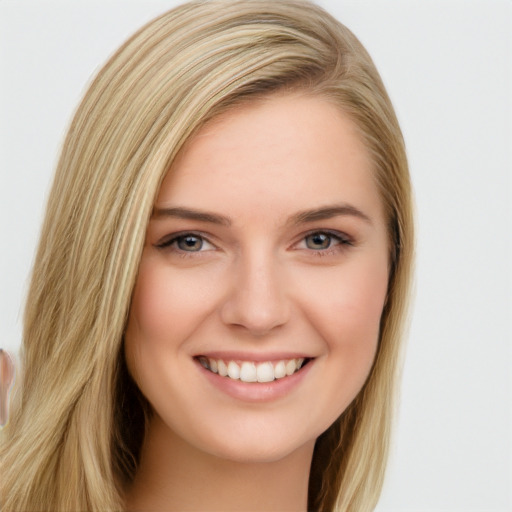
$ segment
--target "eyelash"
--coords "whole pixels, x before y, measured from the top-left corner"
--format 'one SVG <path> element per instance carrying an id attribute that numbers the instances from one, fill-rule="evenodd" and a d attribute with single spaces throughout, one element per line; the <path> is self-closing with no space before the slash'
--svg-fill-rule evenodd
<path id="1" fill-rule="evenodd" d="M 206 243 L 215 247 L 204 235 L 199 233 L 193 232 L 183 232 L 171 235 L 163 239 L 162 241 L 155 244 L 155 247 L 162 250 L 170 250 L 175 253 L 182 257 L 191 257 L 196 256 L 205 251 L 200 249 L 196 251 L 187 251 L 176 246 L 175 245 L 181 240 L 188 238 L 193 238 L 197 239 L 202 242 L 202 246 L 206 241 Z"/>
<path id="2" fill-rule="evenodd" d="M 326 235 L 329 239 L 329 246 L 323 249 L 300 248 L 306 250 L 316 256 L 324 257 L 346 249 L 349 246 L 354 246 L 353 240 L 345 234 L 337 231 L 323 230 L 315 230 L 307 233 L 302 236 L 299 243 L 307 244 L 306 240 L 315 235 Z M 194 251 L 188 251 L 175 246 L 180 240 L 184 240 L 188 237 L 197 239 L 202 242 L 216 247 L 210 242 L 207 237 L 202 234 L 194 232 L 183 232 L 168 236 L 154 246 L 162 250 L 171 250 L 182 257 L 196 257 L 200 254 L 207 251 L 201 249 Z M 333 246 L 333 241 L 337 242 Z"/>
<path id="3" fill-rule="evenodd" d="M 301 239 L 301 243 L 306 243 L 306 239 L 316 235 L 324 235 L 330 238 L 329 246 L 324 249 L 310 249 L 308 250 L 316 256 L 323 257 L 332 255 L 338 252 L 345 251 L 349 247 L 354 245 L 354 241 L 350 237 L 343 233 L 337 231 L 325 230 L 315 230 L 305 234 Z M 333 246 L 333 241 L 337 242 Z"/>

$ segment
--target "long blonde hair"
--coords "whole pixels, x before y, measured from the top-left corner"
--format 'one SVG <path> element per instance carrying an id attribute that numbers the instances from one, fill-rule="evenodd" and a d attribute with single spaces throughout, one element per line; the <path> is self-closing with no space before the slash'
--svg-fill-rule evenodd
<path id="1" fill-rule="evenodd" d="M 136 471 L 148 407 L 127 373 L 122 348 L 123 335 L 148 221 L 161 182 L 181 147 L 204 123 L 240 103 L 283 89 L 299 89 L 328 98 L 353 119 L 374 161 L 375 175 L 388 216 L 391 256 L 389 291 L 382 317 L 379 348 L 371 374 L 355 401 L 317 441 L 310 476 L 309 509 L 365 512 L 374 508 L 380 493 L 388 451 L 403 326 L 412 267 L 413 228 L 409 178 L 402 136 L 391 103 L 369 55 L 351 32 L 316 5 L 301 0 L 194 1 L 165 13 L 142 28 L 117 51 L 95 78 L 77 110 L 64 143 L 46 213 L 26 306 L 22 355 L 22 379 L 0 453 L 3 511 L 123 510 L 122 491 Z"/>

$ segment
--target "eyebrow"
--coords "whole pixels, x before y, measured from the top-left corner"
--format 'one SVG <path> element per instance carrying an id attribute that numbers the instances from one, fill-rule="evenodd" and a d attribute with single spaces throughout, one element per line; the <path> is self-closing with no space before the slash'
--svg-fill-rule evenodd
<path id="1" fill-rule="evenodd" d="M 350 216 L 358 218 L 372 225 L 372 221 L 370 217 L 354 206 L 347 204 L 338 204 L 319 208 L 302 211 L 292 216 L 290 220 L 291 224 L 300 224 L 324 220 L 339 216 Z"/>
<path id="2" fill-rule="evenodd" d="M 352 216 L 361 219 L 367 223 L 372 224 L 371 218 L 354 206 L 347 204 L 339 204 L 301 211 L 291 217 L 287 223 L 296 225 L 324 220 L 339 216 Z M 159 218 L 172 217 L 182 219 L 200 221 L 229 227 L 232 223 L 228 217 L 222 215 L 200 210 L 182 207 L 160 207 L 162 208 L 155 207 L 152 214 L 152 218 Z"/>
<path id="3" fill-rule="evenodd" d="M 222 215 L 212 213 L 199 210 L 181 207 L 176 207 L 168 208 L 162 207 L 164 208 L 154 208 L 152 215 L 152 218 L 159 218 L 172 217 L 181 219 L 192 220 L 210 223 L 227 226 L 231 226 L 231 221 L 229 218 Z"/>

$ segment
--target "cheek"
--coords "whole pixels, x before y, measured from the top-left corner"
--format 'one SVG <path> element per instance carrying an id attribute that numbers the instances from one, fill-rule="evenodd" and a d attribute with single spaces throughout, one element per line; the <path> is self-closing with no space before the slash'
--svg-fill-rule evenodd
<path id="1" fill-rule="evenodd" d="M 387 262 L 384 258 L 380 258 L 375 261 L 361 262 L 357 261 L 342 268 L 333 268 L 321 274 L 317 273 L 315 277 L 315 286 L 305 286 L 301 292 L 303 296 L 303 306 L 310 311 L 310 314 L 316 316 L 320 324 L 326 327 L 332 326 L 349 325 L 363 329 L 373 326 L 373 330 L 378 327 L 387 292 L 388 278 Z"/>
<path id="2" fill-rule="evenodd" d="M 378 343 L 381 316 L 386 297 L 388 280 L 387 262 L 382 259 L 363 265 L 351 265 L 333 272 L 317 282 L 316 291 L 304 305 L 303 308 L 310 321 L 323 338 L 327 352 L 334 364 L 339 365 L 345 384 L 353 379 L 355 387 L 362 386 L 372 365 Z"/>
<path id="3" fill-rule="evenodd" d="M 386 265 L 370 268 L 351 268 L 350 271 L 340 273 L 337 279 L 325 284 L 329 292 L 315 298 L 315 303 L 310 310 L 310 319 L 324 340 L 326 355 L 321 367 L 324 378 L 325 396 L 324 408 L 332 411 L 328 421 L 332 422 L 345 410 L 358 394 L 366 381 L 371 370 L 377 350 L 379 339 L 380 321 L 387 291 L 388 274 Z"/>
<path id="4" fill-rule="evenodd" d="M 142 260 L 136 286 L 134 291 L 128 325 L 128 329 L 133 328 L 147 340 L 157 340 L 161 338 L 170 342 L 169 338 L 177 339 L 186 336 L 187 327 L 194 328 L 208 310 L 212 293 L 208 286 L 211 281 L 211 276 L 202 276 L 197 272 L 178 272 L 154 259 L 148 258 Z"/>
<path id="5" fill-rule="evenodd" d="M 158 364 L 164 359 L 168 361 L 178 361 L 182 355 L 180 349 L 190 335 L 210 312 L 212 291 L 207 288 L 211 280 L 196 275 L 192 280 L 192 274 L 185 272 L 178 272 L 154 258 L 142 258 L 139 273 L 133 296 L 125 337 L 125 347 L 128 366 L 134 377 L 145 374 L 148 366 Z"/>
<path id="6" fill-rule="evenodd" d="M 329 269 L 316 270 L 314 275 L 304 276 L 300 289 L 296 289 L 303 317 L 307 322 L 303 329 L 313 329 L 312 334 L 318 339 L 323 349 L 311 371 L 316 379 L 318 386 L 313 386 L 307 391 L 308 415 L 318 435 L 330 426 L 343 412 L 357 396 L 367 379 L 373 364 L 378 344 L 380 321 L 387 291 L 388 272 L 386 258 L 367 259 L 362 257 L 343 265 Z"/>

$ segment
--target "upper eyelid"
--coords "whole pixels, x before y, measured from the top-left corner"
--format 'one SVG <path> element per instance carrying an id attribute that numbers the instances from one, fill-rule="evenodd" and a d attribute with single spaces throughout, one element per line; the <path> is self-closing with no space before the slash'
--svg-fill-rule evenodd
<path id="1" fill-rule="evenodd" d="M 320 233 L 326 234 L 335 238 L 337 238 L 344 242 L 350 243 L 354 243 L 354 238 L 346 233 L 338 230 L 330 229 L 323 229 L 312 229 L 307 232 L 300 235 L 299 242 L 310 236 L 315 234 Z"/>
<path id="2" fill-rule="evenodd" d="M 189 235 L 190 236 L 197 236 L 207 243 L 217 248 L 217 244 L 212 241 L 212 236 L 201 231 L 189 230 L 181 230 L 181 231 L 170 233 L 162 237 L 153 245 L 156 247 L 163 247 L 171 245 L 178 238 Z M 343 243 L 350 244 L 354 244 L 354 238 L 345 232 L 333 229 L 314 228 L 302 233 L 297 237 L 295 242 L 292 243 L 292 247 L 303 241 L 309 236 L 319 233 L 323 233 L 338 239 Z M 310 249 L 309 250 L 314 251 L 314 249 Z"/>
<path id="3" fill-rule="evenodd" d="M 187 230 L 183 230 L 175 233 L 170 233 L 160 238 L 154 245 L 157 247 L 162 247 L 171 245 L 173 242 L 179 238 L 187 236 L 194 236 L 200 238 L 207 243 L 213 246 L 217 246 L 211 241 L 210 237 L 200 232 Z"/>

